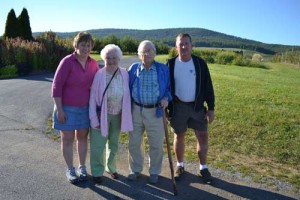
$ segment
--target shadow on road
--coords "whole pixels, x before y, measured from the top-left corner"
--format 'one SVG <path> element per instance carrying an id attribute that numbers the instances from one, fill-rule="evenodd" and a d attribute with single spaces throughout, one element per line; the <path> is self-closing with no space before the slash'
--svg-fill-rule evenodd
<path id="1" fill-rule="evenodd" d="M 293 198 L 272 192 L 260 189 L 234 184 L 220 179 L 214 178 L 214 185 L 207 185 L 202 183 L 199 177 L 193 174 L 186 172 L 182 180 L 177 182 L 178 195 L 174 197 L 172 183 L 170 179 L 165 177 L 160 176 L 158 184 L 148 184 L 148 176 L 142 175 L 136 182 L 128 181 L 125 176 L 120 175 L 120 179 L 116 180 L 112 179 L 107 176 L 105 176 L 102 184 L 98 185 L 93 182 L 90 177 L 89 181 L 82 183 L 76 186 L 83 188 L 87 188 L 93 191 L 98 196 L 107 199 L 142 199 L 144 200 L 149 199 L 153 200 L 164 199 L 186 199 L 190 200 L 203 199 L 242 199 L 274 199 L 295 200 Z M 226 195 L 224 197 L 223 195 L 225 191 Z"/>
<path id="2" fill-rule="evenodd" d="M 39 74 L 31 75 L 21 76 L 15 79 L 27 80 L 36 81 L 45 81 L 52 82 L 54 75 L 54 73 L 41 73 L 43 74 Z"/>
<path id="3" fill-rule="evenodd" d="M 260 189 L 247 186 L 240 185 L 231 183 L 220 179 L 216 179 L 214 185 L 212 186 L 225 191 L 226 191 L 232 194 L 234 194 L 242 198 L 249 199 L 255 199 L 260 200 L 258 199 L 264 200 L 268 199 L 272 200 L 276 199 L 287 200 L 296 200 L 296 199 L 273 192 Z"/>

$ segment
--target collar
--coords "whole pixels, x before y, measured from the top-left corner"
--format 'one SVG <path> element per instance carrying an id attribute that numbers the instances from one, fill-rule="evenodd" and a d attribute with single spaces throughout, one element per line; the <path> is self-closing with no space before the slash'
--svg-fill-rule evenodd
<path id="1" fill-rule="evenodd" d="M 71 56 L 72 61 L 73 60 L 77 60 L 76 56 L 76 52 L 74 51 Z M 88 55 L 87 62 L 89 62 L 91 58 L 90 55 L 89 57 Z"/>
<path id="2" fill-rule="evenodd" d="M 152 70 L 156 71 L 156 65 L 154 63 L 156 62 L 153 62 L 150 67 L 149 70 Z M 144 71 L 142 70 L 146 69 L 143 63 L 141 65 L 141 71 Z"/>

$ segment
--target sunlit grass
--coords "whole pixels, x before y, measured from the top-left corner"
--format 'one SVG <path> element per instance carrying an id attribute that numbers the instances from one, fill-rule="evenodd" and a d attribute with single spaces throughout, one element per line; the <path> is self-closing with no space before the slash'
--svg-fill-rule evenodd
<path id="1" fill-rule="evenodd" d="M 296 183 L 292 177 L 299 176 L 300 150 L 300 70 L 292 67 L 288 65 L 280 64 L 267 63 L 268 69 L 253 68 L 233 66 L 209 65 L 215 90 L 216 100 L 216 118 L 214 124 L 209 126 L 210 134 L 210 144 L 209 161 L 213 164 L 216 162 L 219 167 L 224 168 L 232 167 L 235 170 L 241 171 L 248 175 L 252 173 L 261 175 L 266 177 L 270 175 L 286 181 L 290 181 L 300 189 L 300 179 Z M 221 157 L 224 153 L 232 156 L 226 161 L 218 162 L 216 158 Z"/>
<path id="2" fill-rule="evenodd" d="M 268 176 L 293 183 L 295 187 L 300 188 L 300 179 L 298 179 L 300 171 L 300 69 L 284 64 L 265 63 L 268 69 L 210 64 L 209 66 L 215 91 L 216 103 L 215 111 L 216 117 L 214 123 L 208 127 L 210 136 L 209 142 L 210 146 L 208 157 L 209 163 L 207 164 L 233 172 L 238 171 L 245 175 L 252 176 L 256 181 L 271 184 L 267 182 Z M 186 137 L 186 149 L 185 156 L 187 161 L 197 161 L 195 137 L 193 131 L 188 131 Z M 164 55 L 155 57 L 156 60 L 164 63 L 168 56 Z M 127 138 L 124 134 L 121 139 L 126 142 Z M 173 137 L 170 132 L 170 142 L 173 143 Z"/>

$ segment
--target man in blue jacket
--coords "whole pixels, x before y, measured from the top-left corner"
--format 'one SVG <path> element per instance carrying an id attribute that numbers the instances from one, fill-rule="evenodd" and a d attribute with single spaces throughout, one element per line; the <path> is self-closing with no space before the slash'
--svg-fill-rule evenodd
<path id="1" fill-rule="evenodd" d="M 197 151 L 200 163 L 199 169 L 200 167 L 199 175 L 205 183 L 211 183 L 212 180 L 211 175 L 207 167 L 208 137 L 207 124 L 213 122 L 214 118 L 214 104 L 215 100 L 213 87 L 208 67 L 204 60 L 202 58 L 192 55 L 192 41 L 190 35 L 186 33 L 180 33 L 176 39 L 176 49 L 178 53 L 176 57 L 169 59 L 167 63 L 169 67 L 170 72 L 171 92 L 173 100 L 169 106 L 169 117 L 171 126 L 174 133 L 174 150 L 177 161 L 177 168 L 175 174 L 175 179 L 179 181 L 184 172 L 184 168 L 185 134 L 188 128 L 193 128 L 197 139 Z M 205 101 L 206 107 L 204 104 Z"/>
<path id="2" fill-rule="evenodd" d="M 170 86 L 169 69 L 165 64 L 157 62 L 154 59 L 156 52 L 155 46 L 149 39 L 141 42 L 138 48 L 138 54 L 141 62 L 132 64 L 129 70 L 129 83 L 132 100 L 132 113 L 134 130 L 129 133 L 129 142 L 128 146 L 129 150 L 129 163 L 131 172 L 128 176 L 129 180 L 134 181 L 139 177 L 143 169 L 144 159 L 144 152 L 143 145 L 144 131 L 146 131 L 149 144 L 149 175 L 149 182 L 153 184 L 158 183 L 158 176 L 161 172 L 163 156 L 164 126 L 163 127 L 162 113 L 167 106 L 169 101 L 171 101 Z"/>

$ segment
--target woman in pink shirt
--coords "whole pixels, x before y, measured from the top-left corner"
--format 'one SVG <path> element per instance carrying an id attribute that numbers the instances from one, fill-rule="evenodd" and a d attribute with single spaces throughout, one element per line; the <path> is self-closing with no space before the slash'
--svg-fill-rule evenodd
<path id="1" fill-rule="evenodd" d="M 63 156 L 68 168 L 66 174 L 68 181 L 74 184 L 81 180 L 87 180 L 87 173 L 85 164 L 87 152 L 87 138 L 89 130 L 90 121 L 89 120 L 89 107 L 90 88 L 92 84 L 94 76 L 99 68 L 97 62 L 89 56 L 94 44 L 92 37 L 89 33 L 80 31 L 74 39 L 73 44 L 75 51 L 62 59 L 57 69 L 53 80 L 52 89 L 52 95 L 55 105 L 53 115 L 53 128 L 59 130 L 61 134 L 61 148 Z M 76 135 L 77 142 L 77 148 L 79 159 L 78 175 L 77 175 L 73 163 L 73 143 Z"/>
<path id="2" fill-rule="evenodd" d="M 129 87 L 129 78 L 126 69 L 119 67 L 119 64 L 122 56 L 122 52 L 120 48 L 112 43 L 104 47 L 101 52 L 101 56 L 105 64 L 104 68 L 100 69 L 95 75 L 91 90 L 89 113 L 91 123 L 90 144 L 90 156 L 91 172 L 94 182 L 101 183 L 104 171 L 108 172 L 114 180 L 119 177 L 116 167 L 116 157 L 118 150 L 119 136 L 121 131 L 122 132 L 132 131 L 133 128 L 131 110 L 131 101 Z"/>

